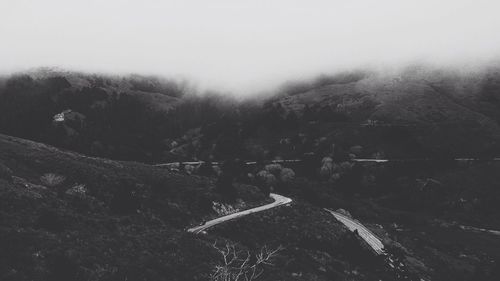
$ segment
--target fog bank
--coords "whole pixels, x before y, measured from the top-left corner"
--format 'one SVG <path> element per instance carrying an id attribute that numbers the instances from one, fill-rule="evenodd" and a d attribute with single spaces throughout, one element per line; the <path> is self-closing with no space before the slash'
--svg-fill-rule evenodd
<path id="1" fill-rule="evenodd" d="M 124 74 L 139 73 L 188 78 L 201 86 L 231 91 L 238 95 L 245 95 L 271 88 L 287 80 L 307 78 L 319 74 L 357 68 L 391 68 L 418 62 L 455 67 L 476 66 L 489 63 L 500 56 L 500 2 L 483 0 L 403 1 L 392 0 L 364 1 L 316 0 L 234 1 L 228 0 L 200 1 L 110 0 L 106 1 L 88 0 L 8 1 L 0 0 L 0 72 L 11 72 L 39 66 L 56 66 L 68 69 Z"/>

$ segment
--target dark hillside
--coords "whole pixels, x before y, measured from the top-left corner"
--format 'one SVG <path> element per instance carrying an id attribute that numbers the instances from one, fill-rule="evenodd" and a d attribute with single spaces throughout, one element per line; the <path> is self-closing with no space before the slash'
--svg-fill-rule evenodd
<path id="1" fill-rule="evenodd" d="M 156 77 L 147 77 L 136 75 L 120 77 L 40 69 L 34 72 L 22 73 L 3 78 L 0 87 L 0 132 L 47 143 L 87 154 L 123 160 L 137 160 L 145 162 L 159 161 L 172 147 L 172 142 L 183 135 L 187 130 L 201 126 L 205 122 L 215 121 L 222 114 L 220 109 L 232 103 L 230 100 L 223 100 L 215 95 L 198 96 L 187 82 L 169 80 Z"/>
<path id="2" fill-rule="evenodd" d="M 217 258 L 210 241 L 197 238 L 184 232 L 186 226 L 198 223 L 211 213 L 210 201 L 220 201 L 220 197 L 213 191 L 214 182 L 207 178 L 175 174 L 143 164 L 86 157 L 73 152 L 63 151 L 49 146 L 0 134 L 0 280 L 128 280 L 132 279 L 139 280 L 204 280 L 211 271 L 211 262 Z M 245 202 L 261 204 L 264 198 L 255 188 L 247 187 L 239 194 Z"/>
<path id="3" fill-rule="evenodd" d="M 417 67 L 393 74 L 369 73 L 339 84 L 333 77 L 329 80 L 324 78 L 324 84 L 311 82 L 310 87 L 298 87 L 290 89 L 270 102 L 284 112 L 294 111 L 299 117 L 322 124 L 329 123 L 338 123 L 338 127 L 347 122 L 353 125 L 365 124 L 374 127 L 401 127 L 413 135 L 416 143 L 429 152 L 447 149 L 447 153 L 458 155 L 480 155 L 499 151 L 498 142 L 500 138 L 500 129 L 498 115 L 498 103 L 497 99 L 500 95 L 499 83 L 500 79 L 498 69 L 492 68 L 481 72 L 461 73 L 423 67 Z M 364 134 L 362 133 L 358 141 L 363 139 Z M 364 129 L 358 128 L 359 133 Z"/>
<path id="4" fill-rule="evenodd" d="M 224 200 L 214 191 L 214 181 L 208 178 L 174 173 L 147 165 L 133 162 L 123 162 L 88 157 L 42 144 L 0 134 L 0 280 L 44 280 L 48 281 L 95 280 L 209 280 L 217 265 L 222 263 L 222 257 L 214 245 L 234 245 L 238 251 L 257 253 L 264 247 L 283 247 L 270 266 L 266 265 L 260 280 L 275 280 L 281 278 L 288 280 L 329 280 L 333 277 L 341 279 L 362 280 L 367 276 L 379 277 L 387 274 L 366 262 L 372 259 L 364 245 L 320 208 L 299 202 L 295 205 L 252 216 L 239 222 L 229 222 L 207 235 L 191 235 L 185 229 L 215 215 L 209 203 Z M 256 187 L 237 185 L 237 196 L 249 206 L 262 204 L 266 201 Z"/>
<path id="5" fill-rule="evenodd" d="M 474 72 L 462 72 L 424 67 L 412 67 L 396 73 L 382 73 L 363 71 L 328 76 L 324 75 L 312 81 L 290 82 L 268 99 L 238 101 L 217 93 L 199 94 L 185 82 L 136 75 L 121 77 L 57 71 L 35 71 L 4 78 L 0 84 L 0 132 L 40 141 L 86 154 L 122 160 L 133 160 L 150 163 L 200 159 L 205 160 L 222 160 L 234 157 L 248 159 L 297 158 L 312 152 L 322 156 L 334 153 L 329 147 L 348 155 L 351 147 L 361 145 L 364 149 L 361 157 L 385 156 L 390 158 L 477 157 L 500 155 L 499 72 L 497 67 Z"/>

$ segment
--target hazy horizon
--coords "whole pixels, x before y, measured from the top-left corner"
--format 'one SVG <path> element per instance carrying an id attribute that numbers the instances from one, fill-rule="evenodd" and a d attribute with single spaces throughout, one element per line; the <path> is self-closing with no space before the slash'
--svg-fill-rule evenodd
<path id="1" fill-rule="evenodd" d="M 392 0 L 370 1 L 283 1 L 234 1 L 226 0 L 204 1 L 187 0 L 181 1 L 156 1 L 152 0 L 134 1 L 64 1 L 60 0 L 38 1 L 21 0 L 10 3 L 0 0 L 0 31 L 2 42 L 0 49 L 0 72 L 5 73 L 45 66 L 81 71 L 121 74 L 134 73 L 186 78 L 203 88 L 215 88 L 241 95 L 267 90 L 288 80 L 304 79 L 320 74 L 360 68 L 393 68 L 415 63 L 421 63 L 447 67 L 478 66 L 500 59 L 500 19 L 497 15 L 500 3 L 493 1 L 478 0 L 440 1 L 400 1 Z"/>

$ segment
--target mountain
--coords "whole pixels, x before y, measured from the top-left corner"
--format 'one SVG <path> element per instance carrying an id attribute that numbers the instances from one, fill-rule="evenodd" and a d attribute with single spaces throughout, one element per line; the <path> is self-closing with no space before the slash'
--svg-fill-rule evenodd
<path id="1" fill-rule="evenodd" d="M 498 70 L 492 70 L 482 73 L 465 73 L 465 74 L 442 72 L 438 70 L 421 69 L 399 72 L 394 74 L 388 73 L 366 73 L 353 79 L 339 82 L 338 79 L 332 78 L 328 80 L 324 77 L 309 89 L 298 92 L 287 93 L 276 100 L 287 109 L 298 111 L 306 105 L 310 106 L 332 106 L 355 117 L 358 112 L 363 114 L 357 118 L 364 118 L 388 122 L 409 124 L 448 123 L 475 121 L 486 123 L 495 123 L 499 120 L 490 112 L 494 104 L 488 106 L 488 102 L 492 103 L 496 101 L 494 97 L 499 85 L 500 79 Z M 489 124 L 493 126 L 499 124 Z"/>
<path id="2" fill-rule="evenodd" d="M 430 68 L 421 66 L 416 66 L 393 73 L 368 72 L 340 74 L 339 77 L 321 77 L 315 81 L 288 85 L 283 89 L 281 94 L 271 100 L 271 104 L 286 112 L 292 112 L 323 124 L 347 122 L 354 124 L 365 124 L 372 128 L 379 127 L 397 127 L 415 136 L 416 142 L 426 150 L 441 149 L 448 149 L 450 154 L 468 156 L 498 152 L 498 142 L 500 138 L 499 113 L 500 105 L 498 101 L 500 94 L 500 72 L 497 68 L 461 73 L 457 71 Z"/>
<path id="3" fill-rule="evenodd" d="M 184 82 L 155 77 L 132 75 L 122 77 L 49 70 L 29 72 L 4 78 L 0 84 L 0 132 L 41 141 L 87 154 L 117 159 L 156 162 L 199 159 L 222 160 L 237 157 L 248 159 L 294 158 L 313 152 L 321 156 L 334 153 L 348 155 L 352 146 L 363 146 L 362 157 L 418 158 L 489 157 L 500 155 L 500 103 L 499 98 L 500 82 L 499 67 L 493 67 L 470 71 L 462 71 L 424 66 L 413 66 L 393 72 L 361 71 L 346 72 L 330 76 L 324 75 L 312 80 L 287 83 L 269 96 L 239 101 L 216 92 L 201 94 Z"/>
<path id="4" fill-rule="evenodd" d="M 169 139 L 183 134 L 185 130 L 199 125 L 201 118 L 196 116 L 196 111 L 200 104 L 212 105 L 216 108 L 222 105 L 210 101 L 210 96 L 198 97 L 187 83 L 160 78 L 135 75 L 121 77 L 80 73 L 48 69 L 38 70 L 16 74 L 3 78 L 0 88 L 0 131 L 17 136 L 37 140 L 89 154 L 104 156 L 120 159 L 132 159 L 146 161 L 159 158 L 171 141 Z M 210 112 L 204 115 L 204 120 L 210 120 Z"/>

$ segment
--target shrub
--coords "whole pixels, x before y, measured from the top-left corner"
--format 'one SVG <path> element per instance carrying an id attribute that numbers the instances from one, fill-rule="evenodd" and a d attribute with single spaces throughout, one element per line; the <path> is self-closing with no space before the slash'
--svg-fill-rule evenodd
<path id="1" fill-rule="evenodd" d="M 222 171 L 220 167 L 218 166 L 213 166 L 213 168 L 212 168 L 214 172 L 217 176 L 220 176 L 222 173 Z"/>
<path id="2" fill-rule="evenodd" d="M 331 163 L 327 163 L 323 164 L 320 170 L 320 176 L 325 179 L 329 178 L 332 175 L 334 167 L 333 166 Z"/>
<path id="3" fill-rule="evenodd" d="M 46 173 L 40 177 L 40 180 L 42 184 L 49 187 L 53 187 L 57 186 L 61 184 L 65 181 L 66 178 L 64 176 L 52 173 Z"/>
<path id="4" fill-rule="evenodd" d="M 85 196 L 87 192 L 86 186 L 83 184 L 79 184 L 72 187 L 65 192 L 68 195 L 80 197 L 85 197 Z"/>
<path id="5" fill-rule="evenodd" d="M 265 170 L 263 170 L 257 173 L 257 177 L 258 181 L 265 185 L 269 187 L 274 186 L 277 182 L 276 177 L 271 173 Z"/>
<path id="6" fill-rule="evenodd" d="M 281 170 L 280 174 L 280 178 L 281 182 L 286 183 L 292 181 L 295 177 L 295 173 L 292 169 L 288 168 L 285 168 Z"/>
<path id="7" fill-rule="evenodd" d="M 266 171 L 275 175 L 279 175 L 282 169 L 282 166 L 279 164 L 269 164 L 265 166 L 265 169 Z"/>
<path id="8" fill-rule="evenodd" d="M 219 216 L 223 216 L 231 214 L 239 211 L 239 209 L 232 206 L 231 205 L 217 202 L 212 202 L 212 208 Z"/>
<path id="9" fill-rule="evenodd" d="M 262 247 L 258 253 L 252 256 L 249 251 L 241 251 L 237 250 L 234 244 L 227 244 L 223 247 L 218 247 L 215 242 L 213 246 L 222 256 L 222 263 L 215 265 L 214 271 L 210 277 L 210 281 L 250 281 L 255 280 L 263 274 L 264 270 L 264 266 L 273 266 L 272 260 L 277 256 L 279 252 L 283 250 L 283 246 L 280 246 L 275 249 L 270 249 L 266 246 Z"/>
<path id="10" fill-rule="evenodd" d="M 331 164 L 333 164 L 333 159 L 330 157 L 324 157 L 321 161 L 322 165 L 324 165 L 328 163 Z"/>
<path id="11" fill-rule="evenodd" d="M 354 165 L 354 163 L 346 161 L 344 163 L 343 161 L 340 165 L 340 167 L 343 171 L 347 171 L 351 169 Z"/>

